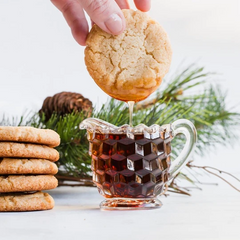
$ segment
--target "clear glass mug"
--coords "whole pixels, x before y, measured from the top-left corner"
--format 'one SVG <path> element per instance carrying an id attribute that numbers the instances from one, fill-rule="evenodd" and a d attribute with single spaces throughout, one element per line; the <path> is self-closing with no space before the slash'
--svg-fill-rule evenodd
<path id="1" fill-rule="evenodd" d="M 181 119 L 169 124 L 161 126 L 155 124 L 149 127 L 143 124 L 133 127 L 126 125 L 118 127 L 99 119 L 89 118 L 83 121 L 80 125 L 80 129 L 86 129 L 89 143 L 89 153 L 92 159 L 91 168 L 93 172 L 93 180 L 97 187 L 100 194 L 105 197 L 105 201 L 101 202 L 100 208 L 109 210 L 114 209 L 138 209 L 159 208 L 163 204 L 156 198 L 164 192 L 164 187 L 186 164 L 195 146 L 197 138 L 197 133 L 195 127 L 189 120 Z M 183 149 L 177 158 L 172 163 L 170 158 L 171 148 L 171 141 L 177 134 L 182 134 L 186 137 L 186 142 Z"/>

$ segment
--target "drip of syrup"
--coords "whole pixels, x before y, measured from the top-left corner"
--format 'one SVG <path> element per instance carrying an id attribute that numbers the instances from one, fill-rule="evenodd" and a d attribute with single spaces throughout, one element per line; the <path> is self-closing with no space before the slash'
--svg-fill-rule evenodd
<path id="1" fill-rule="evenodd" d="M 129 123 L 130 127 L 133 127 L 132 121 L 133 111 L 134 106 L 135 102 L 136 101 L 129 101 L 127 102 L 129 109 Z"/>

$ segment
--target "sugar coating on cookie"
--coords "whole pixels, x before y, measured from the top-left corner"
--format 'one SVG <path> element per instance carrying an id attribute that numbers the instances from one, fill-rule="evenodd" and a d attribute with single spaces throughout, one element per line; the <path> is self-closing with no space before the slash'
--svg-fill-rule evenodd
<path id="1" fill-rule="evenodd" d="M 168 36 L 162 27 L 145 13 L 128 9 L 124 9 L 123 13 L 126 19 L 126 28 L 124 32 L 117 36 L 110 35 L 102 30 L 95 24 L 89 34 L 87 40 L 87 46 L 85 50 L 85 62 L 88 70 L 91 76 L 101 89 L 114 98 L 125 101 L 139 101 L 146 98 L 159 87 L 163 78 L 168 71 L 171 63 L 172 52 Z"/>

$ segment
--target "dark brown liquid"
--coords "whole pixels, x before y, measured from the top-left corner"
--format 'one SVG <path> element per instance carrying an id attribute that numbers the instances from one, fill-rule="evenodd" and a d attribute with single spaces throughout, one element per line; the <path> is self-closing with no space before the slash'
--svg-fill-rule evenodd
<path id="1" fill-rule="evenodd" d="M 97 186 L 101 194 L 105 197 L 146 198 L 154 197 L 162 191 L 163 185 L 168 179 L 168 172 L 170 165 L 170 157 L 169 155 L 171 150 L 170 137 L 166 139 L 159 138 L 151 139 L 144 138 L 143 134 L 139 135 L 135 135 L 134 140 L 129 138 L 124 134 L 95 134 L 94 138 L 90 139 L 90 145 L 89 152 L 92 157 L 92 162 L 93 180 Z"/>

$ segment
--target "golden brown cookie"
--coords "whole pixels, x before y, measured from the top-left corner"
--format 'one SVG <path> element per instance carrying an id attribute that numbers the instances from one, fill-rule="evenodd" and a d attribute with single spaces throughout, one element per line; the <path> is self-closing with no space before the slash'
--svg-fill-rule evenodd
<path id="1" fill-rule="evenodd" d="M 58 172 L 58 168 L 56 164 L 50 161 L 43 159 L 24 159 L 4 158 L 0 159 L 0 174 L 49 174 L 53 175 L 57 173 Z"/>
<path id="2" fill-rule="evenodd" d="M 58 181 L 54 176 L 50 175 L 10 175 L 6 176 L 0 176 L 0 193 L 15 192 L 26 192 L 37 191 L 53 189 L 57 187 L 58 185 Z"/>
<path id="3" fill-rule="evenodd" d="M 15 211 L 29 211 L 44 210 L 48 210 L 53 208 L 54 206 L 54 201 L 52 197 L 47 193 L 40 192 L 36 192 L 36 193 L 29 194 L 17 193 L 4 194 L 0 194 L 0 212 Z"/>
<path id="4" fill-rule="evenodd" d="M 56 161 L 59 159 L 59 155 L 58 151 L 54 149 L 44 145 L 30 144 L 25 143 L 5 142 L 0 142 L 0 157 L 4 157 L 23 158 L 37 158 L 46 159 L 52 161 Z"/>
<path id="5" fill-rule="evenodd" d="M 0 126 L 0 141 L 18 142 L 35 143 L 40 144 L 47 145 L 51 147 L 55 147 L 59 145 L 60 143 L 60 138 L 58 134 L 54 131 L 49 129 L 36 129 L 38 128 L 19 126 L 21 127 L 4 126 Z"/>
<path id="6" fill-rule="evenodd" d="M 163 78 L 168 71 L 171 63 L 172 52 L 168 36 L 162 27 L 145 13 L 128 9 L 122 10 L 126 19 L 126 29 L 122 34 L 115 36 L 109 34 L 100 29 L 97 25 L 93 26 L 87 38 L 87 46 L 85 50 L 85 62 L 90 75 L 101 89 L 114 98 L 125 101 L 139 101 L 146 98 L 159 87 Z"/>

